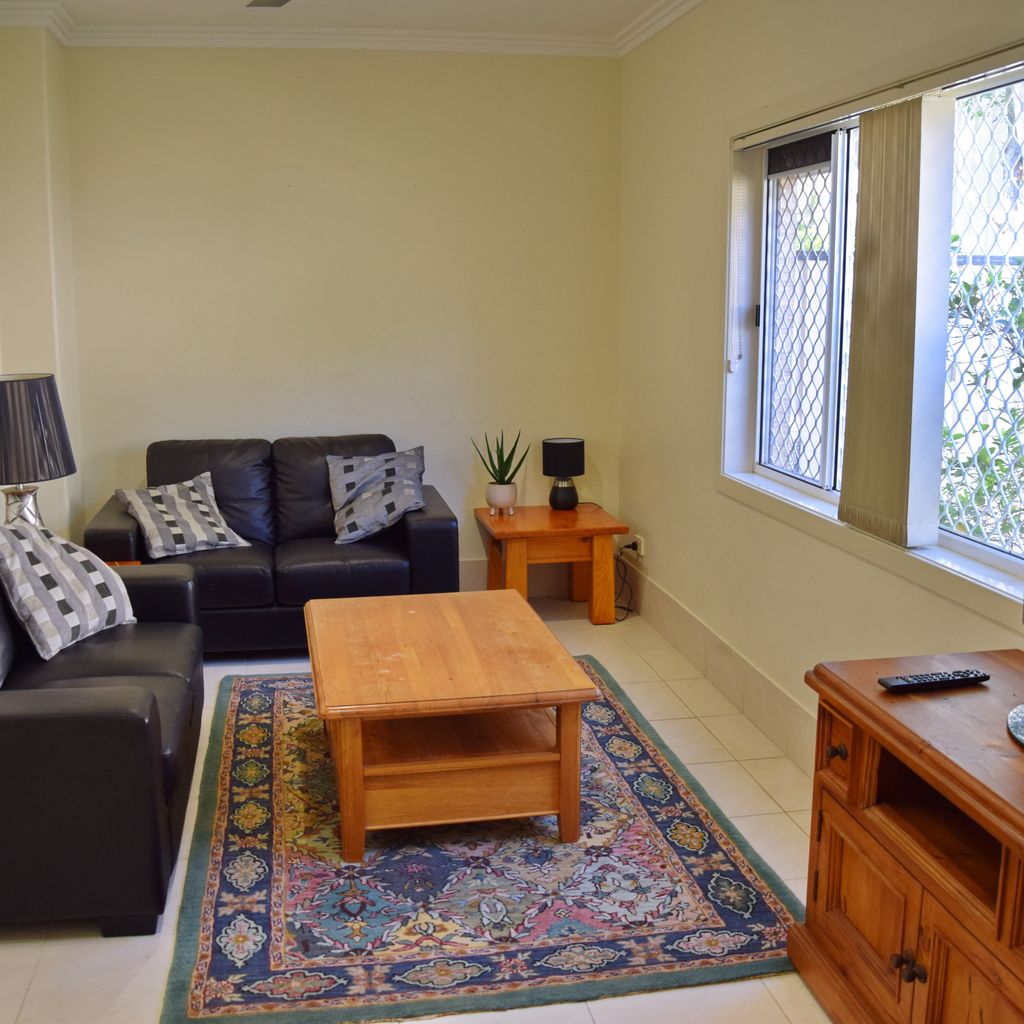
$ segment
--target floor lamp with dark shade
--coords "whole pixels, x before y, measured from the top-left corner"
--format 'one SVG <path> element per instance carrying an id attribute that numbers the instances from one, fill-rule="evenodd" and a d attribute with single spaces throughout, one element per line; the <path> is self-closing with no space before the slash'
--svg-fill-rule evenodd
<path id="1" fill-rule="evenodd" d="M 584 442 L 582 438 L 557 437 L 542 440 L 542 451 L 543 475 L 555 478 L 548 498 L 551 508 L 558 510 L 574 510 L 578 503 L 578 495 L 573 478 L 584 473 Z"/>
<path id="2" fill-rule="evenodd" d="M 43 524 L 37 501 L 38 482 L 56 479 L 73 474 L 76 468 L 54 374 L 29 373 L 0 375 L 0 483 L 10 485 L 3 488 L 5 499 L 5 523 L 9 524 L 19 520 L 38 526 Z"/>

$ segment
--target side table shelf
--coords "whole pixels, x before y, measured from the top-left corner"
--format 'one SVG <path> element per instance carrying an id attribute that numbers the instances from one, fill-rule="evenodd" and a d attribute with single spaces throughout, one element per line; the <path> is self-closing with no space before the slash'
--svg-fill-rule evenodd
<path id="1" fill-rule="evenodd" d="M 806 922 L 790 928 L 789 951 L 794 964 L 833 1020 L 848 1024 L 975 1022 L 1002 1024 L 1024 1019 L 1024 752 L 1005 730 L 1008 710 L 1024 700 L 1024 651 L 997 652 L 820 664 L 805 677 L 819 699 Z M 992 675 L 987 686 L 893 697 L 876 684 L 879 676 L 979 666 Z"/>

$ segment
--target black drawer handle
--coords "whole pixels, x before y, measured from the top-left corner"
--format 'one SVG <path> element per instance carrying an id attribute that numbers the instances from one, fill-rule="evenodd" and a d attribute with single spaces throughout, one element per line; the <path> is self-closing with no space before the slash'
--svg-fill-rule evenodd
<path id="1" fill-rule="evenodd" d="M 841 743 L 837 745 L 829 745 L 826 749 L 826 757 L 829 761 L 836 757 L 844 761 L 848 759 L 848 750 L 845 744 Z"/>
<path id="2" fill-rule="evenodd" d="M 902 953 L 893 953 L 890 958 L 890 964 L 893 969 L 898 970 L 903 981 L 909 984 L 919 981 L 923 984 L 927 979 L 927 970 L 921 965 L 916 963 L 912 951 L 907 950 Z"/>

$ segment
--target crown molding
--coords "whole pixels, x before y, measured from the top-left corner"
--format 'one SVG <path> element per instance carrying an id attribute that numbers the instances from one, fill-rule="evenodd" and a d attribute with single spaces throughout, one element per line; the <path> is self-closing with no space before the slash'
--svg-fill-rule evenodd
<path id="1" fill-rule="evenodd" d="M 96 28 L 76 28 L 70 35 L 67 45 L 99 47 L 281 48 L 388 50 L 439 52 L 560 55 L 594 57 L 614 57 L 618 55 L 613 43 L 598 39 L 549 36 L 530 36 L 514 34 L 373 30 L 286 29 L 259 27 L 246 29 L 213 26 L 189 28 L 157 26 L 124 26 Z"/>
<path id="2" fill-rule="evenodd" d="M 701 4 L 704 0 L 662 0 L 632 22 L 617 34 L 612 41 L 617 56 L 624 56 L 659 32 L 673 22 Z"/>
<path id="3" fill-rule="evenodd" d="M 526 54 L 587 57 L 622 57 L 704 0 L 663 0 L 611 38 L 488 33 L 375 30 L 290 29 L 262 26 L 243 28 L 224 26 L 181 27 L 175 26 L 78 26 L 59 0 L 0 0 L 0 27 L 47 27 L 64 45 L 90 47 L 287 48 L 348 49 L 435 52 Z"/>
<path id="4" fill-rule="evenodd" d="M 37 27 L 48 28 L 64 45 L 71 45 L 75 24 L 59 0 L 0 0 L 0 27 Z"/>

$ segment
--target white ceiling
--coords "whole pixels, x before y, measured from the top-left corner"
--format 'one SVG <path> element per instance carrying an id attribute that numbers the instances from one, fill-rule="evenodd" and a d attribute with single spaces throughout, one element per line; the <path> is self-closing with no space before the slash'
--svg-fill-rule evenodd
<path id="1" fill-rule="evenodd" d="M 282 8 L 248 8 L 245 0 L 0 0 L 0 25 L 48 25 L 67 45 L 291 46 L 545 53 L 605 56 L 622 55 L 702 1 L 698 0 L 291 0 Z"/>

